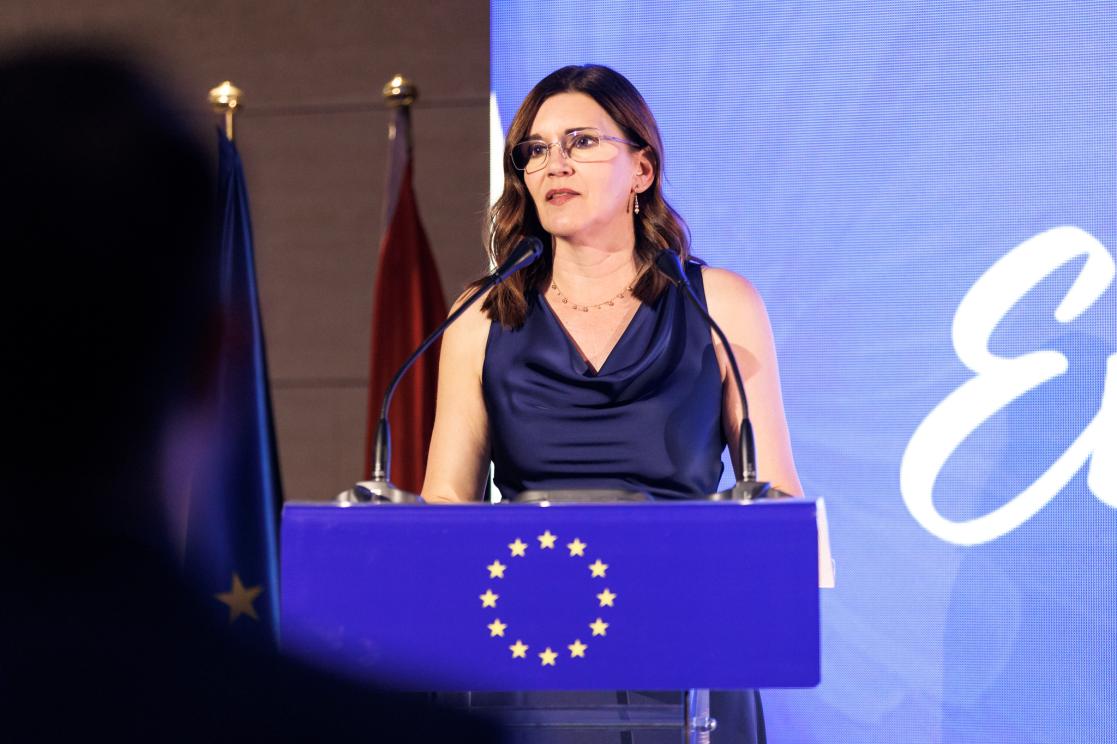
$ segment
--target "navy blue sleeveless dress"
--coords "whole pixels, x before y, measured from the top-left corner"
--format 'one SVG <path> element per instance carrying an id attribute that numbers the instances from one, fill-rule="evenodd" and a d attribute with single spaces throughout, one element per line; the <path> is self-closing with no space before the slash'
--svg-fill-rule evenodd
<path id="1" fill-rule="evenodd" d="M 721 420 L 722 388 L 720 371 L 707 324 L 678 287 L 670 285 L 653 305 L 642 304 L 600 370 L 592 369 L 570 339 L 544 298 L 534 291 L 527 295 L 529 310 L 523 327 L 513 330 L 491 323 L 483 369 L 483 391 L 489 418 L 496 485 L 505 496 L 522 491 L 583 488 L 645 491 L 658 498 L 683 499 L 716 491 L 722 471 L 721 454 L 725 446 Z M 699 263 L 689 261 L 686 271 L 699 297 L 705 301 Z"/>
<path id="2" fill-rule="evenodd" d="M 653 305 L 641 305 L 600 370 L 592 369 L 570 339 L 547 302 L 535 291 L 527 295 L 529 310 L 523 327 L 513 330 L 491 323 L 483 369 L 483 391 L 488 414 L 496 485 L 504 496 L 528 490 L 611 489 L 646 492 L 660 499 L 684 499 L 713 493 L 720 482 L 725 441 L 722 426 L 722 380 L 708 325 L 679 288 L 671 284 Z M 710 707 L 719 724 L 715 739 L 728 744 L 764 742 L 764 728 L 758 695 L 748 692 L 713 692 Z M 533 744 L 618 742 L 617 734 L 533 732 L 522 739 Z M 517 699 L 538 705 L 603 703 L 600 693 L 520 693 Z M 619 741 L 637 744 L 678 741 L 678 732 L 642 733 L 623 735 Z M 704 305 L 705 299 L 700 264 L 692 261 L 685 266 L 689 280 Z M 631 693 L 631 702 L 677 701 L 680 693 Z"/>

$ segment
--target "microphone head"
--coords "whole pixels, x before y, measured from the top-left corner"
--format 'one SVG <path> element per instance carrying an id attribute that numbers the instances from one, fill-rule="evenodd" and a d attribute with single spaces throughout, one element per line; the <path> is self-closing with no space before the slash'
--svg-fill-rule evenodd
<path id="1" fill-rule="evenodd" d="M 543 245 L 541 240 L 534 236 L 526 236 L 516 247 L 510 257 L 510 263 L 515 266 L 517 270 L 531 264 L 541 256 L 543 251 Z"/>
<path id="2" fill-rule="evenodd" d="M 675 284 L 689 284 L 678 254 L 673 251 L 668 249 L 664 249 L 659 252 L 655 262 L 658 268 L 671 279 Z"/>
<path id="3" fill-rule="evenodd" d="M 541 256 L 543 251 L 543 244 L 537 237 L 527 236 L 520 241 L 500 267 L 495 271 L 493 276 L 499 281 L 531 264 Z"/>

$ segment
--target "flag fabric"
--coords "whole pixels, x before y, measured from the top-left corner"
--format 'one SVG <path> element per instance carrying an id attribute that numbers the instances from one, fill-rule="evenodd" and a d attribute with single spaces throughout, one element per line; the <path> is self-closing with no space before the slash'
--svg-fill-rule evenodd
<path id="1" fill-rule="evenodd" d="M 419 690 L 650 689 L 796 687 L 817 685 L 820 671 L 818 562 L 815 502 L 796 499 L 761 503 L 660 502 L 648 504 L 379 505 L 353 508 L 290 504 L 284 509 L 282 558 L 284 649 L 356 675 L 391 680 L 393 685 Z"/>
<path id="2" fill-rule="evenodd" d="M 216 621 L 244 640 L 274 646 L 278 637 L 278 518 L 282 499 L 263 333 L 258 299 L 248 198 L 241 160 L 234 143 L 219 131 L 219 149 L 220 281 L 223 321 L 217 382 L 217 433 L 209 466 L 195 477 L 191 492 L 184 561 L 188 579 L 214 600 L 210 604 Z"/>
<path id="3" fill-rule="evenodd" d="M 413 174 L 409 109 L 404 105 L 392 110 L 392 122 L 389 129 L 390 153 L 385 219 L 374 291 L 366 447 L 366 477 L 371 473 L 371 453 L 384 394 L 391 379 L 407 358 L 447 315 L 441 282 L 418 211 L 412 183 Z M 439 344 L 435 344 L 417 362 L 404 378 L 395 392 L 389 418 L 391 433 L 391 479 L 399 488 L 418 493 L 422 486 L 429 443 L 433 427 L 438 370 Z"/>

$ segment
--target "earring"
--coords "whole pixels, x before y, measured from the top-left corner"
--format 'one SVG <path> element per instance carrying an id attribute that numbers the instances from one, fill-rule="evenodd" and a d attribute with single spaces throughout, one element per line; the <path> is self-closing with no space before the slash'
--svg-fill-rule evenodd
<path id="1" fill-rule="evenodd" d="M 634 214 L 638 215 L 640 211 L 640 208 L 638 200 L 638 193 L 634 191 L 633 198 L 633 210 Z"/>

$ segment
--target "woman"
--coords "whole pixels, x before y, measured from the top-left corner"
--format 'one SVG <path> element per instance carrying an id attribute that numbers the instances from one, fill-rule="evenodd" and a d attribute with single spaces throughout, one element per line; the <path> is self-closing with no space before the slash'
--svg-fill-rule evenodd
<path id="1" fill-rule="evenodd" d="M 461 502 L 479 499 L 492 459 L 496 484 L 504 495 L 530 490 L 611 489 L 646 492 L 658 498 L 688 498 L 715 492 L 721 475 L 721 453 L 728 442 L 737 442 L 742 410 L 726 354 L 700 314 L 654 265 L 659 251 L 673 250 L 685 261 L 690 281 L 728 337 L 746 383 L 757 444 L 759 475 L 787 493 L 801 494 L 783 412 L 774 344 L 764 304 L 751 284 L 734 273 L 690 262 L 687 229 L 662 195 L 663 148 L 656 123 L 641 95 L 623 76 L 604 66 L 565 66 L 542 80 L 528 95 L 511 123 L 505 153 L 505 187 L 491 214 L 491 258 L 499 264 L 526 234 L 540 237 L 546 249 L 540 259 L 493 290 L 446 333 L 442 346 L 437 411 L 422 497 L 429 502 Z M 720 742 L 763 742 L 762 716 L 752 693 L 723 693 L 711 697 Z"/>
<path id="2" fill-rule="evenodd" d="M 422 495 L 430 503 L 478 500 L 492 459 L 496 484 L 506 496 L 518 491 L 581 488 L 644 491 L 661 498 L 686 498 L 714 492 L 720 479 L 720 455 L 727 442 L 737 442 L 742 409 L 729 368 L 727 352 L 682 295 L 654 265 L 655 256 L 664 248 L 689 259 L 687 228 L 662 195 L 663 150 L 656 122 L 639 92 L 623 76 L 604 66 L 565 66 L 542 80 L 528 95 L 511 123 L 506 147 L 504 192 L 492 209 L 492 258 L 499 264 L 525 234 L 538 236 L 549 248 L 537 262 L 499 286 L 449 329 L 443 341 L 436 418 Z M 745 380 L 756 437 L 759 476 L 787 493 L 801 494 L 784 417 L 774 342 L 763 301 L 750 283 L 732 272 L 687 263 L 688 273 L 711 314 L 727 334 Z"/>

